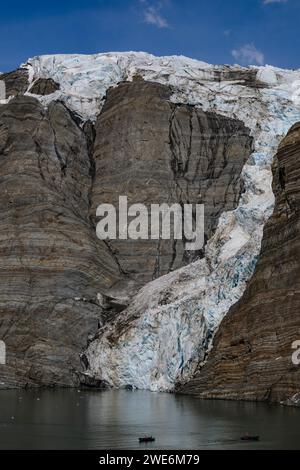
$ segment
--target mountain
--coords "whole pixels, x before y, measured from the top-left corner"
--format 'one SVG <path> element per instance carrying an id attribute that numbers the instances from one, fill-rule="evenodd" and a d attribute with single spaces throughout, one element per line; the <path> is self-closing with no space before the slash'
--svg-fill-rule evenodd
<path id="1" fill-rule="evenodd" d="M 227 330 L 231 318 L 236 317 L 245 345 L 260 334 L 260 330 L 248 331 L 243 322 L 250 304 L 260 303 L 265 324 L 272 323 L 272 315 L 263 309 L 260 294 L 273 297 L 266 280 L 274 260 L 269 253 L 266 263 L 269 268 L 259 274 L 263 262 L 266 236 L 274 206 L 272 186 L 272 165 L 279 143 L 300 119 L 300 72 L 266 67 L 215 66 L 183 57 L 155 57 L 149 54 L 131 52 L 92 55 L 60 55 L 35 57 L 15 71 L 0 76 L 6 85 L 6 99 L 0 103 L 1 250 L 0 337 L 7 346 L 7 364 L 0 369 L 1 387 L 97 385 L 126 386 L 156 390 L 178 390 L 203 396 L 235 396 L 234 371 L 226 389 L 225 367 L 216 383 L 211 379 L 223 364 L 222 333 L 230 345 L 233 340 Z M 157 240 L 99 240 L 96 235 L 96 208 L 101 203 L 117 204 L 120 195 L 128 196 L 128 203 L 203 203 L 205 208 L 205 247 L 196 253 L 187 252 L 182 241 Z M 250 391 L 255 384 L 240 365 L 238 379 L 252 382 L 236 397 L 262 399 L 271 394 Z M 278 341 L 287 353 L 294 335 L 280 332 Z M 272 243 L 279 243 L 284 224 L 274 228 Z M 283 397 L 288 399 L 300 383 L 296 381 Z M 297 324 L 291 309 L 282 316 Z M 258 361 L 254 354 L 246 358 L 250 367 Z M 208 388 L 203 388 L 202 374 L 210 377 Z M 275 347 L 266 359 L 267 363 L 274 361 Z M 261 279 L 258 288 L 250 289 L 258 275 Z M 296 291 L 296 279 L 285 287 Z M 278 378 L 271 366 L 269 381 Z M 250 315 L 260 324 L 259 311 Z M 260 251 L 265 226 L 264 245 Z M 275 399 L 283 399 L 279 392 Z"/>

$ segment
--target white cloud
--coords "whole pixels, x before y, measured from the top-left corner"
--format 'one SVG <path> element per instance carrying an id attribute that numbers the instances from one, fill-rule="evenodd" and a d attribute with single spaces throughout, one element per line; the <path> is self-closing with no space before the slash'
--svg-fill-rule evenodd
<path id="1" fill-rule="evenodd" d="M 264 54 L 256 48 L 254 44 L 247 44 L 237 49 L 235 49 L 231 51 L 233 57 L 239 62 L 244 65 L 254 64 L 263 65 L 264 63 Z"/>
<path id="2" fill-rule="evenodd" d="M 162 17 L 162 16 L 159 12 L 155 7 L 147 7 L 145 11 L 144 12 L 144 19 L 146 23 L 155 25 L 156 26 L 160 28 L 166 28 L 168 27 L 168 23 L 166 19 Z"/>
<path id="3" fill-rule="evenodd" d="M 143 6 L 143 12 L 144 22 L 155 26 L 159 28 L 168 28 L 169 26 L 167 19 L 161 14 L 161 10 L 166 2 L 162 1 L 159 2 L 154 5 L 155 4 L 151 4 L 146 0 L 140 0 L 140 2 Z"/>
<path id="4" fill-rule="evenodd" d="M 263 0 L 263 4 L 264 4 L 268 5 L 266 4 L 281 3 L 287 3 L 288 0 Z"/>

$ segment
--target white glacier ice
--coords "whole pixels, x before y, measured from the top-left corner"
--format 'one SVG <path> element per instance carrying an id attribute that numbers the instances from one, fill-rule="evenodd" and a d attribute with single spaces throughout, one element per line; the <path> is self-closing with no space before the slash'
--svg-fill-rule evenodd
<path id="1" fill-rule="evenodd" d="M 229 309 L 243 294 L 246 284 L 254 270 L 260 249 L 264 224 L 273 211 L 274 199 L 271 186 L 272 181 L 271 164 L 278 145 L 291 126 L 300 119 L 300 71 L 284 70 L 270 66 L 249 68 L 265 86 L 258 88 L 247 86 L 239 81 L 224 79 L 217 80 L 215 75 L 230 71 L 238 72 L 247 70 L 237 66 L 216 66 L 184 57 L 157 57 L 144 53 L 131 52 L 89 55 L 69 55 L 41 56 L 30 59 L 25 66 L 29 69 L 31 82 L 40 77 L 53 79 L 60 84 L 60 89 L 53 94 L 39 98 L 46 106 L 52 99 L 61 99 L 71 109 L 85 119 L 95 120 L 101 109 L 107 89 L 123 80 L 131 80 L 137 73 L 145 79 L 172 86 L 174 103 L 188 103 L 233 118 L 241 120 L 249 127 L 254 138 L 254 151 L 244 166 L 242 176 L 245 188 L 236 210 L 222 213 L 216 232 L 207 244 L 205 258 L 148 284 L 136 295 L 129 308 L 99 330 L 98 338 L 91 343 L 86 353 L 90 366 L 88 374 L 104 380 L 117 387 L 126 385 L 153 390 L 172 390 L 176 381 L 188 379 L 201 361 L 205 360 L 206 354 L 211 345 L 211 340 L 222 319 Z"/>

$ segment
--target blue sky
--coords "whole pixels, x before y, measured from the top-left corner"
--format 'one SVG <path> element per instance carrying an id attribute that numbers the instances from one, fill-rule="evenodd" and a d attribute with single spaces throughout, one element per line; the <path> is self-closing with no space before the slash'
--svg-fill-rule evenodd
<path id="1" fill-rule="evenodd" d="M 1 2 L 0 27 L 0 71 L 7 71 L 15 68 L 29 57 L 40 54 L 61 53 L 91 53 L 111 51 L 142 50 L 158 55 L 181 54 L 213 63 L 269 64 L 290 68 L 300 68 L 300 0 L 121 0 L 96 0 L 26 1 L 15 0 L 11 2 Z"/>

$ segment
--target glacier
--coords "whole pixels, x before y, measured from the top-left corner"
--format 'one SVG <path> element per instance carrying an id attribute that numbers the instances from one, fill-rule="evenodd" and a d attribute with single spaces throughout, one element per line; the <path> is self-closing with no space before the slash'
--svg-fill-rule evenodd
<path id="1" fill-rule="evenodd" d="M 132 300 L 128 308 L 103 326 L 85 352 L 89 365 L 87 374 L 117 387 L 129 386 L 156 391 L 172 391 L 176 383 L 188 380 L 207 356 L 212 345 L 212 339 L 222 320 L 232 305 L 240 299 L 253 272 L 259 255 L 264 225 L 272 213 L 274 205 L 271 164 L 278 145 L 291 126 L 300 119 L 300 70 L 285 70 L 270 66 L 244 68 L 239 66 L 218 66 L 180 56 L 158 57 L 141 52 L 86 55 L 63 55 L 39 56 L 28 60 L 24 66 L 28 69 L 31 85 L 37 78 L 51 78 L 60 84 L 60 89 L 48 96 L 35 96 L 46 106 L 53 100 L 62 100 L 66 106 L 85 120 L 95 121 L 105 101 L 106 90 L 124 80 L 132 80 L 137 74 L 148 80 L 171 86 L 173 93 L 171 99 L 174 103 L 187 104 L 243 121 L 250 130 L 254 140 L 254 151 L 244 166 L 242 174 L 245 189 L 235 210 L 223 213 L 220 217 L 217 230 L 207 244 L 204 258 L 145 285 Z M 265 86 L 254 88 L 235 80 L 228 79 L 228 72 L 248 71 L 256 71 L 256 79 Z"/>

